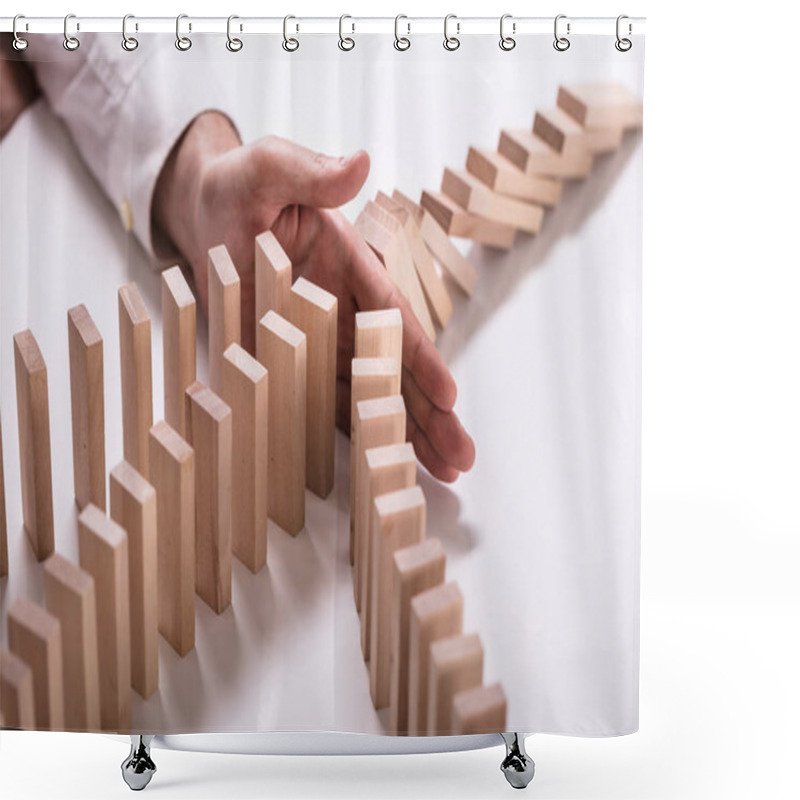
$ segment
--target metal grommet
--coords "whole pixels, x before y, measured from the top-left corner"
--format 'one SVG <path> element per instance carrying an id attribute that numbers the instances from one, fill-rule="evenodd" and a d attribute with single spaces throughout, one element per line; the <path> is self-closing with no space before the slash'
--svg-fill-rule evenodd
<path id="1" fill-rule="evenodd" d="M 17 30 L 17 24 L 20 19 L 25 19 L 25 16 L 21 14 L 14 15 L 12 30 L 13 34 L 12 45 L 14 49 L 20 52 L 24 51 L 28 47 L 29 43 L 27 39 L 20 37 Z"/>
<path id="2" fill-rule="evenodd" d="M 621 37 L 620 33 L 621 25 L 621 20 L 628 19 L 628 15 L 621 15 L 617 17 L 616 24 L 616 37 L 615 48 L 621 52 L 626 52 L 630 50 L 632 46 L 632 43 L 630 39 Z M 632 25 L 628 22 L 628 33 L 632 34 Z"/>
<path id="3" fill-rule="evenodd" d="M 456 50 L 460 47 L 460 41 L 458 37 L 449 35 L 449 21 L 452 19 L 457 19 L 456 14 L 447 14 L 444 20 L 444 38 L 443 45 L 445 49 L 452 52 Z M 460 23 L 456 21 L 456 34 L 460 33 Z"/>
<path id="4" fill-rule="evenodd" d="M 299 42 L 297 38 L 291 37 L 288 36 L 288 24 L 289 20 L 293 20 L 297 18 L 292 15 L 288 15 L 284 17 L 283 26 L 283 39 L 282 46 L 285 51 L 290 52 L 296 51 L 299 47 Z"/>
<path id="5" fill-rule="evenodd" d="M 65 16 L 64 21 L 64 37 L 63 46 L 65 50 L 72 51 L 77 50 L 80 45 L 80 41 L 75 37 L 70 35 L 68 31 L 68 24 L 70 19 L 76 18 L 75 14 L 70 13 Z M 76 30 L 79 30 L 79 24 L 76 24 Z"/>
<path id="6" fill-rule="evenodd" d="M 395 19 L 395 23 L 394 27 L 395 37 L 394 46 L 397 51 L 405 51 L 409 49 L 411 45 L 410 37 L 409 39 L 408 36 L 402 37 L 399 34 L 399 23 L 401 19 L 407 19 L 406 14 L 400 14 Z M 410 35 L 410 23 L 407 23 L 408 33 Z"/>
<path id="7" fill-rule="evenodd" d="M 504 29 L 506 20 L 512 18 L 512 14 L 505 14 L 501 16 L 500 23 L 500 38 L 499 47 L 505 51 L 510 51 L 514 49 L 516 45 L 516 40 L 511 36 L 506 36 Z M 516 33 L 516 26 L 515 22 L 512 22 L 512 33 Z"/>
<path id="8" fill-rule="evenodd" d="M 559 20 L 568 18 L 564 14 L 560 14 L 555 17 L 554 24 L 554 41 L 553 45 L 556 50 L 563 52 L 569 49 L 570 45 L 570 41 L 564 36 L 560 36 L 558 28 L 559 26 Z M 567 21 L 566 28 L 566 34 L 569 35 L 570 31 L 570 23 Z"/>
<path id="9" fill-rule="evenodd" d="M 351 51 L 355 46 L 355 41 L 351 36 L 345 37 L 343 34 L 343 24 L 346 19 L 352 19 L 351 15 L 347 14 L 343 14 L 339 20 L 339 38 L 338 47 L 343 51 Z M 355 33 L 355 23 L 352 23 L 352 32 Z"/>
<path id="10" fill-rule="evenodd" d="M 228 17 L 227 24 L 227 35 L 226 48 L 231 52 L 237 52 L 241 50 L 243 46 L 242 40 L 231 35 L 231 25 L 232 21 L 240 18 L 236 15 L 232 15 Z"/>
<path id="11" fill-rule="evenodd" d="M 181 35 L 180 28 L 180 23 L 182 19 L 188 18 L 188 14 L 179 14 L 176 19 L 176 38 L 175 45 L 177 49 L 184 52 L 190 49 L 192 45 L 192 41 L 189 37 Z M 189 23 L 189 31 L 191 31 L 191 23 Z"/>
<path id="12" fill-rule="evenodd" d="M 127 14 L 123 17 L 122 26 L 122 40 L 121 44 L 122 48 L 128 52 L 131 52 L 137 49 L 139 44 L 138 40 L 134 37 L 128 36 L 127 31 L 127 23 L 129 19 L 133 19 L 135 15 Z M 136 28 L 138 31 L 138 24 Z"/>

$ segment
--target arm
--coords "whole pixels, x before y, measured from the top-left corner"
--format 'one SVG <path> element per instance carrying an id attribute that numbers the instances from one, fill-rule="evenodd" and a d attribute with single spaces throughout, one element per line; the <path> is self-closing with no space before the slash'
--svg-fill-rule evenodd
<path id="1" fill-rule="evenodd" d="M 0 52 L 4 53 L 0 60 L 0 141 L 6 135 L 22 112 L 35 101 L 39 94 L 39 89 L 32 71 L 25 62 L 8 56 L 15 53 L 11 46 L 11 36 L 3 33 L 0 37 Z"/>

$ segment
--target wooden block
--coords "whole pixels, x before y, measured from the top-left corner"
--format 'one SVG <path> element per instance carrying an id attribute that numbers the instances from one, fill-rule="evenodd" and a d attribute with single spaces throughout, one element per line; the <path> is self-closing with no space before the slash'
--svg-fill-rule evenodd
<path id="1" fill-rule="evenodd" d="M 71 731 L 99 731 L 101 726 L 98 640 L 97 621 L 97 603 L 94 578 L 88 573 L 56 553 L 44 563 L 44 591 L 47 610 L 60 622 L 62 642 L 64 699 L 64 728 Z"/>
<path id="2" fill-rule="evenodd" d="M 372 552 L 373 506 L 375 497 L 414 486 L 416 482 L 416 459 L 412 443 L 405 442 L 405 425 L 401 430 L 398 424 L 393 431 L 384 417 L 361 417 L 360 411 L 364 404 L 360 403 L 357 409 L 357 419 L 359 450 L 359 467 L 357 473 L 357 495 L 355 581 L 357 608 L 361 613 L 361 645 L 364 658 L 371 658 L 371 633 L 372 603 L 371 598 L 376 578 L 372 571 Z"/>
<path id="3" fill-rule="evenodd" d="M 555 206 L 561 197 L 562 182 L 556 179 L 534 175 L 528 175 L 501 154 L 493 151 L 470 147 L 466 165 L 468 172 L 497 193 L 546 206 Z"/>
<path id="4" fill-rule="evenodd" d="M 209 333 L 209 386 L 214 391 L 220 393 L 223 353 L 231 343 L 241 344 L 241 287 L 239 275 L 224 245 L 218 245 L 208 251 L 208 281 L 209 303 L 208 321 Z"/>
<path id="5" fill-rule="evenodd" d="M 333 295 L 301 277 L 294 284 L 291 291 L 289 321 L 305 334 L 307 351 L 306 403 L 306 486 L 321 498 L 329 496 L 334 484 L 334 454 L 336 414 L 338 299 Z"/>
<path id="6" fill-rule="evenodd" d="M 80 567 L 93 577 L 97 602 L 97 626 L 100 687 L 100 718 L 102 730 L 127 733 L 131 728 L 131 659 L 129 565 L 128 539 L 125 530 L 90 503 L 78 517 Z"/>
<path id="7" fill-rule="evenodd" d="M 455 170 L 445 168 L 442 180 L 442 192 L 467 210 L 479 215 L 505 223 L 529 233 L 536 234 L 540 228 L 543 218 L 543 207 L 520 201 L 495 193 L 464 170 Z"/>
<path id="8" fill-rule="evenodd" d="M 285 318 L 289 318 L 291 305 L 290 296 L 292 281 L 292 266 L 290 260 L 272 232 L 267 230 L 255 238 L 255 290 L 256 296 L 255 309 L 256 317 L 254 323 L 256 327 L 266 313 L 271 310 Z"/>
<path id="9" fill-rule="evenodd" d="M 194 601 L 195 587 L 195 459 L 193 450 L 180 435 L 162 420 L 152 427 L 150 435 L 151 481 L 157 496 L 157 565 L 159 631 L 181 657 L 194 647 L 195 633 Z"/>
<path id="10" fill-rule="evenodd" d="M 517 229 L 502 222 L 475 215 L 467 211 L 441 192 L 433 192 L 425 190 L 421 196 L 421 206 L 429 212 L 448 235 L 468 239 L 492 247 L 508 250 L 513 246 Z"/>
<path id="11" fill-rule="evenodd" d="M 409 647 L 409 735 L 424 736 L 427 730 L 430 647 L 433 641 L 462 633 L 463 620 L 463 598 L 457 583 L 451 582 L 422 592 L 413 597 L 410 604 Z"/>
<path id="12" fill-rule="evenodd" d="M 196 592 L 218 615 L 231 604 L 232 561 L 231 557 L 232 415 L 230 407 L 216 394 L 199 382 L 195 382 L 185 391 L 191 409 L 186 413 L 190 416 L 191 444 L 195 451 L 195 518 L 196 522 L 195 543 L 196 552 L 195 580 Z"/>
<path id="13" fill-rule="evenodd" d="M 0 711 L 3 715 L 5 727 L 22 730 L 32 730 L 36 727 L 33 671 L 27 663 L 12 653 L 0 648 Z"/>
<path id="14" fill-rule="evenodd" d="M 566 157 L 553 150 L 547 143 L 527 130 L 502 130 L 498 146 L 498 152 L 527 174 L 547 176 L 555 178 L 570 179 L 585 178 L 591 171 L 593 160 L 591 154 L 584 152 L 574 156 Z"/>
<path id="15" fill-rule="evenodd" d="M 267 370 L 239 345 L 231 345 L 224 353 L 222 380 L 222 397 L 232 410 L 232 553 L 255 574 L 263 567 L 267 558 L 268 510 L 268 432 L 269 384 Z"/>
<path id="16" fill-rule="evenodd" d="M 36 729 L 60 731 L 64 729 L 64 699 L 62 635 L 59 621 L 44 608 L 19 595 L 7 614 L 9 650 L 28 664 L 33 674 L 35 725 Z"/>
<path id="17" fill-rule="evenodd" d="M 47 368 L 34 336 L 29 329 L 14 335 L 14 344 L 20 467 L 24 526 L 37 560 L 42 561 L 54 552 L 54 531 Z"/>
<path id="18" fill-rule="evenodd" d="M 7 539 L 7 529 L 5 497 L 3 457 L 2 436 L 2 424 L 0 420 L 0 578 L 7 575 L 9 569 Z"/>
<path id="19" fill-rule="evenodd" d="M 482 686 L 460 692 L 453 697 L 450 731 L 451 735 L 467 735 L 506 732 L 506 719 L 507 703 L 504 691 L 499 683 L 486 687 Z"/>
<path id="20" fill-rule="evenodd" d="M 452 636 L 433 642 L 430 651 L 429 685 L 428 690 L 428 713 L 427 732 L 429 736 L 442 736 L 451 734 L 453 697 L 458 693 L 481 686 L 483 682 L 483 648 L 478 634 Z"/>
<path id="21" fill-rule="evenodd" d="M 432 538 L 410 547 L 398 550 L 394 553 L 392 569 L 391 634 L 390 733 L 408 734 L 409 688 L 409 645 L 411 601 L 418 594 L 443 584 L 445 577 L 445 552 L 439 539 Z"/>
<path id="22" fill-rule="evenodd" d="M 537 111 L 534 122 L 533 133 L 541 138 L 556 151 L 566 157 L 579 156 L 586 151 L 591 154 L 611 152 L 621 145 L 623 131 L 622 127 L 608 128 L 585 128 L 580 125 L 568 114 L 560 108 L 556 108 L 543 111 Z"/>
<path id="23" fill-rule="evenodd" d="M 269 465 L 268 476 L 269 516 L 286 531 L 294 536 L 301 531 L 305 523 L 307 372 L 307 341 L 304 333 L 274 311 L 269 311 L 259 323 L 257 334 L 257 357 L 270 374 L 268 411 Z"/>
<path id="24" fill-rule="evenodd" d="M 399 308 L 389 308 L 373 311 L 365 311 L 357 312 L 355 316 L 355 331 L 354 354 L 356 358 L 392 358 L 401 363 L 402 359 L 403 335 L 402 316 Z"/>
<path id="25" fill-rule="evenodd" d="M 164 420 L 182 436 L 186 437 L 185 418 L 186 411 L 184 397 L 185 389 L 196 380 L 196 301 L 179 267 L 175 266 L 162 273 L 163 353 L 164 383 Z"/>
<path id="26" fill-rule="evenodd" d="M 157 499 L 155 489 L 128 462 L 122 461 L 110 473 L 110 517 L 125 530 L 128 538 L 131 652 L 131 685 L 145 700 L 159 688 L 158 619 L 159 614 L 158 591 Z"/>
<path id="27" fill-rule="evenodd" d="M 580 125 L 586 128 L 611 128 L 634 129 L 641 128 L 643 123 L 643 106 L 641 101 L 630 89 L 620 84 L 584 83 L 561 86 L 558 93 L 557 105 Z"/>
<path id="28" fill-rule="evenodd" d="M 426 536 L 426 506 L 424 494 L 418 485 L 374 497 L 371 537 L 371 583 L 370 598 L 371 608 L 370 659 L 370 689 L 375 709 L 386 708 L 390 704 L 391 658 L 391 583 L 392 557 L 397 550 L 420 543 Z"/>
<path id="29" fill-rule="evenodd" d="M 123 458 L 147 479 L 149 475 L 149 448 L 148 435 L 153 423 L 151 330 L 150 318 L 135 282 L 120 288 L 118 295 L 123 429 Z"/>
<path id="30" fill-rule="evenodd" d="M 102 509 L 106 509 L 105 470 L 104 381 L 103 354 L 103 339 L 84 305 L 78 305 L 68 310 L 68 328 L 71 396 L 74 486 L 77 505 L 82 510 L 90 501 Z"/>

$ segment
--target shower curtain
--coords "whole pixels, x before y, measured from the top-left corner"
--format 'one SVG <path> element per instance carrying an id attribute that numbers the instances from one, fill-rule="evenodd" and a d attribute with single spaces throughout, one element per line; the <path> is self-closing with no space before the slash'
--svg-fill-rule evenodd
<path id="1" fill-rule="evenodd" d="M 85 33 L 71 52 L 59 36 L 31 34 L 24 54 L 3 43 L 0 60 L 29 76 L 33 98 L 5 132 L 0 147 L 0 397 L 3 515 L 0 639 L 3 719 L 7 727 L 152 733 L 305 730 L 414 735 L 516 731 L 609 737 L 638 728 L 643 36 L 625 53 L 609 36 L 576 36 L 562 52 L 548 35 L 519 36 L 513 49 L 501 49 L 496 36 L 466 37 L 450 52 L 435 35 L 412 35 L 405 51 L 384 35 L 358 34 L 339 48 L 335 36 L 244 36 L 239 50 L 221 35 L 197 35 L 180 51 L 172 35 L 143 35 L 128 53 L 117 35 Z M 398 413 L 402 432 L 370 439 L 368 417 Z M 156 511 L 148 523 L 123 512 L 114 498 Z M 263 523 L 247 551 L 246 510 Z M 355 503 L 368 514 L 353 542 Z M 250 382 L 232 390 L 228 372 Z"/>

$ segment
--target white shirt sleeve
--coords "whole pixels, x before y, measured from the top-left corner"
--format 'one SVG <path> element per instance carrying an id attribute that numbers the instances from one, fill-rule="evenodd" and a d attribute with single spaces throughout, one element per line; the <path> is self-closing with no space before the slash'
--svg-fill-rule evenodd
<path id="1" fill-rule="evenodd" d="M 179 257 L 168 240 L 151 223 L 151 206 L 157 178 L 174 144 L 197 115 L 212 109 L 228 115 L 226 92 L 215 66 L 219 64 L 208 49 L 213 45 L 220 47 L 220 41 L 197 37 L 189 51 L 181 52 L 174 47 L 174 37 L 164 34 L 140 36 L 138 49 L 127 53 L 121 46 L 121 35 L 91 33 L 80 37 L 80 48 L 69 53 L 62 47 L 62 35 L 36 35 L 25 54 L 52 109 L 65 123 L 86 163 L 115 207 L 126 230 L 132 231 L 157 264 L 175 263 Z"/>

